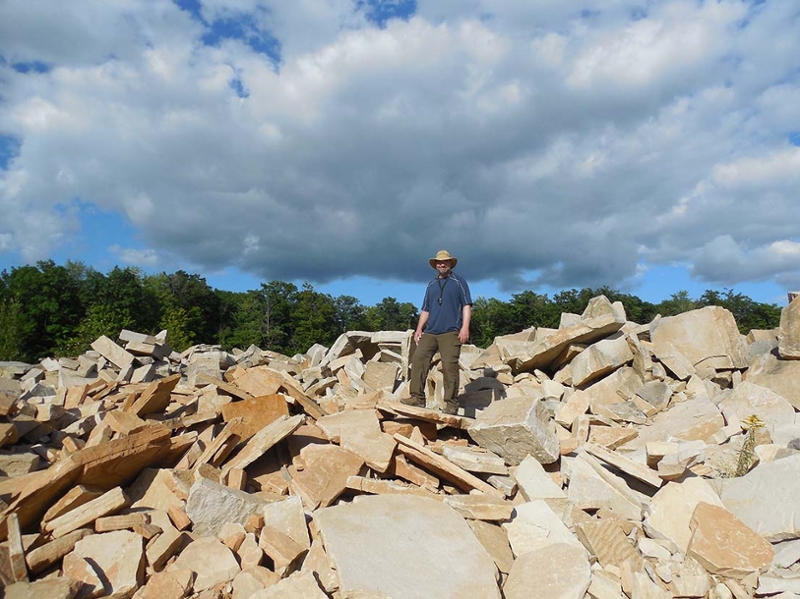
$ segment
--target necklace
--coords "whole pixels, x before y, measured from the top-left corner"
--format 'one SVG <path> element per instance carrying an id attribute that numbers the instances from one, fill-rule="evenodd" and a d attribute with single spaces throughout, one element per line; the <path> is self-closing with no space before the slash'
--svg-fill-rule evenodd
<path id="1" fill-rule="evenodd" d="M 437 283 L 439 287 L 440 291 L 440 294 L 438 300 L 438 305 L 442 307 L 443 301 L 443 292 L 449 280 L 449 277 L 445 277 L 444 282 L 445 283 L 442 283 L 441 278 L 437 279 Z"/>

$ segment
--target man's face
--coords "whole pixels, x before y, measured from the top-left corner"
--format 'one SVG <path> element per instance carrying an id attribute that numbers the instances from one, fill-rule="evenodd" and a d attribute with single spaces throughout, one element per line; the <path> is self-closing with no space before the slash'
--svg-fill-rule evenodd
<path id="1" fill-rule="evenodd" d="M 445 276 L 449 275 L 452 268 L 452 262 L 449 260 L 442 261 L 436 261 L 436 269 L 440 277 L 441 276 Z"/>

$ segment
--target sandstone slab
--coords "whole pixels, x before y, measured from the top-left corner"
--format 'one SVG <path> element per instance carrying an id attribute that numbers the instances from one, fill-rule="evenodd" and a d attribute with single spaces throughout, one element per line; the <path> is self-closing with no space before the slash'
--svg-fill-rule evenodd
<path id="1" fill-rule="evenodd" d="M 510 464 L 519 464 L 527 455 L 531 455 L 543 464 L 553 463 L 560 457 L 559 444 L 555 429 L 555 423 L 551 418 L 543 402 L 528 396 L 508 398 L 494 403 L 481 412 L 477 419 L 468 429 L 469 436 L 480 446 L 501 456 Z"/>
<path id="2" fill-rule="evenodd" d="M 591 572 L 588 556 L 583 549 L 572 544 L 556 543 L 521 556 L 516 560 L 503 587 L 504 599 L 528 599 L 534 597 L 538 599 L 583 599 L 591 581 Z"/>
<path id="3" fill-rule="evenodd" d="M 207 536 L 216 535 L 226 523 L 235 522 L 243 525 L 251 515 L 261 510 L 265 504 L 264 500 L 255 495 L 230 488 L 205 478 L 200 478 L 191 487 L 186 505 L 186 513 L 193 523 L 193 532 L 199 536 Z"/>
<path id="4" fill-rule="evenodd" d="M 760 464 L 743 477 L 722 480 L 722 489 L 720 493 L 722 504 L 749 527 L 772 542 L 800 537 L 800 471 L 800 453 L 782 459 Z"/>
<path id="5" fill-rule="evenodd" d="M 695 368 L 701 365 L 716 369 L 739 369 L 747 367 L 747 357 L 745 347 L 733 316 L 728 310 L 719 306 L 709 306 L 687 312 L 674 316 L 657 319 L 649 326 L 654 355 L 658 357 L 663 347 L 670 345 L 674 347 L 683 355 L 687 357 Z"/>
<path id="6" fill-rule="evenodd" d="M 144 540 L 141 535 L 125 530 L 86 536 L 77 542 L 73 551 L 64 557 L 63 569 L 66 576 L 92 584 L 95 576 L 88 579 L 82 575 L 88 571 L 97 576 L 102 586 L 94 590 L 106 596 L 131 596 L 143 582 Z"/>
<path id="7" fill-rule="evenodd" d="M 502 524 L 508 535 L 510 544 L 514 553 L 517 558 L 526 553 L 557 543 L 565 543 L 574 545 L 585 551 L 580 542 L 566 526 L 559 516 L 542 500 L 536 500 L 516 506 L 512 519 Z"/>
<path id="8" fill-rule="evenodd" d="M 723 506 L 722 502 L 712 486 L 702 478 L 689 478 L 681 482 L 669 482 L 654 495 L 649 505 L 644 523 L 644 527 L 650 537 L 657 539 L 664 539 L 671 542 L 675 550 L 679 550 L 685 554 L 689 545 L 692 533 L 690 525 L 692 516 L 698 504 L 702 502 L 716 506 Z"/>
<path id="9" fill-rule="evenodd" d="M 314 518 L 329 554 L 336 565 L 340 579 L 340 591 L 343 596 L 356 596 L 358 592 L 368 596 L 403 597 L 410 599 L 460 599 L 464 597 L 499 599 L 500 595 L 495 579 L 495 567 L 490 556 L 476 538 L 464 520 L 449 507 L 435 500 L 420 497 L 389 495 L 364 497 L 355 502 L 316 511 Z"/>
<path id="10" fill-rule="evenodd" d="M 742 578 L 769 565 L 774 555 L 771 544 L 724 508 L 706 503 L 700 502 L 694 512 L 690 524 L 693 532 L 688 548 L 688 555 L 703 564 L 709 573 L 734 578 Z"/>

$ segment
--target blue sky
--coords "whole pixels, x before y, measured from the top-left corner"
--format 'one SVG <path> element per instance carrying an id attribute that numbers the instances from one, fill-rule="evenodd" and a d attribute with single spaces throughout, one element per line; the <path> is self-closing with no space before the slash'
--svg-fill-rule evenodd
<path id="1" fill-rule="evenodd" d="M 758 301 L 785 304 L 787 291 L 800 289 L 800 10 L 796 1 L 632 1 L 421 0 L 156 0 L 144 3 L 50 3 L 43 0 L 5 0 L 0 11 L 0 269 L 47 259 L 83 261 L 104 272 L 116 265 L 141 267 L 146 273 L 187 269 L 220 289 L 247 290 L 271 280 L 306 282 L 331 295 L 353 295 L 369 306 L 389 296 L 419 304 L 425 281 L 433 274 L 426 260 L 444 247 L 457 256 L 475 296 L 506 298 L 527 289 L 552 295 L 563 289 L 608 286 L 656 303 L 683 289 L 698 298 L 706 289 L 733 289 Z"/>

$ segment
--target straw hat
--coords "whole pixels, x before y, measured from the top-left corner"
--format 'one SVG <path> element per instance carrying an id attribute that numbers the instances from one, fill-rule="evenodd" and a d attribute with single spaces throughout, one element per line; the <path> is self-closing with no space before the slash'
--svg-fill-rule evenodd
<path id="1" fill-rule="evenodd" d="M 437 252 L 435 257 L 430 259 L 429 262 L 432 268 L 436 268 L 436 262 L 447 261 L 451 261 L 451 268 L 455 268 L 457 262 L 457 258 L 453 256 L 446 250 L 441 250 Z"/>

